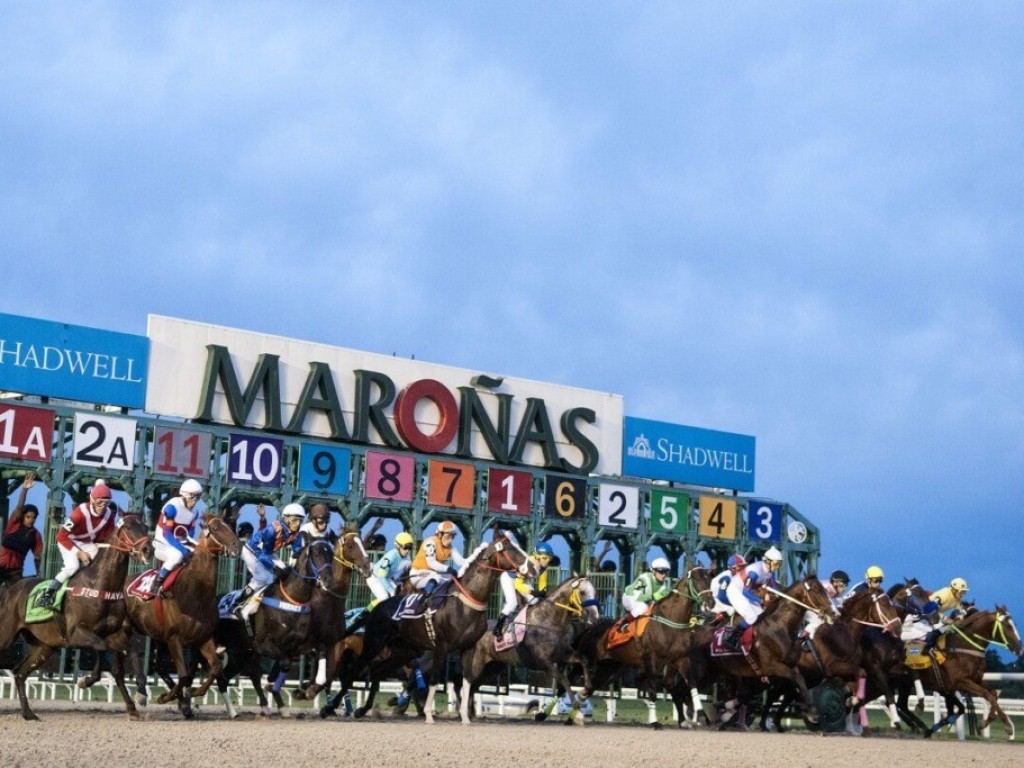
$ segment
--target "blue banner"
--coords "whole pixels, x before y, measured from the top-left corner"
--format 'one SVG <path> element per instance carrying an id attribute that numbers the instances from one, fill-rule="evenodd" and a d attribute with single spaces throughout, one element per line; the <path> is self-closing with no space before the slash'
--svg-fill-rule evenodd
<path id="1" fill-rule="evenodd" d="M 648 479 L 671 481 L 707 487 L 746 491 L 754 491 L 755 449 L 755 437 L 635 418 L 626 416 L 623 437 L 623 475 Z"/>
<path id="2" fill-rule="evenodd" d="M 149 340 L 145 337 L 0 313 L 0 390 L 92 403 L 140 409 L 145 405 L 146 379 L 148 366 Z"/>

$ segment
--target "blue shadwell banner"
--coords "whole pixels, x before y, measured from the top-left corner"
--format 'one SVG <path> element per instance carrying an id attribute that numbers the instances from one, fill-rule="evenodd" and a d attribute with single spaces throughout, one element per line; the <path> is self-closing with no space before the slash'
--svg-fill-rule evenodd
<path id="1" fill-rule="evenodd" d="M 623 475 L 658 480 L 664 480 L 709 487 L 753 492 L 754 488 L 755 468 L 755 437 L 630 417 L 626 417 L 623 436 Z"/>
<path id="2" fill-rule="evenodd" d="M 139 409 L 144 407 L 150 341 L 145 337 L 0 313 L 0 390 L 69 400 Z"/>

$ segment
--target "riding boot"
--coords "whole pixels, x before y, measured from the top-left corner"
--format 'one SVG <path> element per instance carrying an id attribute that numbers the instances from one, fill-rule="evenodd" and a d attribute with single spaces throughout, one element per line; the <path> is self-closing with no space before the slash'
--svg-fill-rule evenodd
<path id="1" fill-rule="evenodd" d="M 931 655 L 938 640 L 941 635 L 941 630 L 935 629 L 930 632 L 926 637 L 924 646 L 922 650 L 923 654 Z"/>
<path id="2" fill-rule="evenodd" d="M 156 597 L 160 594 L 163 584 L 167 576 L 158 574 L 153 578 L 148 591 L 148 597 L 152 599 Z"/>
<path id="3" fill-rule="evenodd" d="M 501 638 L 504 632 L 505 627 L 508 622 L 509 618 L 506 614 L 500 614 L 495 624 L 493 631 L 493 635 L 497 638 Z"/>
<path id="4" fill-rule="evenodd" d="M 723 640 L 723 647 L 728 650 L 733 651 L 738 650 L 742 636 L 747 627 L 746 622 L 743 622 L 730 629 Z"/>
<path id="5" fill-rule="evenodd" d="M 56 593 L 62 584 L 56 580 L 52 580 L 45 588 L 43 592 L 39 596 L 36 601 L 36 606 L 40 608 L 53 608 Z"/>
<path id="6" fill-rule="evenodd" d="M 236 603 L 231 612 L 232 615 L 244 621 L 246 617 L 243 615 L 243 611 L 246 605 L 255 593 L 255 589 L 252 587 L 247 585 L 240 594 Z"/>

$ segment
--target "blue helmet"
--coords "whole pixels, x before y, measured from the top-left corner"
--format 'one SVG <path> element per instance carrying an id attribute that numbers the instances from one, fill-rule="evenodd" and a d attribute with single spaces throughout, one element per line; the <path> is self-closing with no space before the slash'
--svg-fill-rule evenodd
<path id="1" fill-rule="evenodd" d="M 534 547 L 533 554 L 545 555 L 549 557 L 554 557 L 554 550 L 547 542 L 540 542 Z"/>

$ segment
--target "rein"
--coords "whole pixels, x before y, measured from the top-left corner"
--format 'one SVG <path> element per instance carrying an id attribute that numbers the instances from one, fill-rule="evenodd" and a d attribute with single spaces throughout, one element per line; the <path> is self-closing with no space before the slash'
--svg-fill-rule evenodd
<path id="1" fill-rule="evenodd" d="M 880 602 L 881 595 L 872 595 L 873 609 L 878 615 L 879 623 L 854 618 L 852 622 L 865 626 L 878 628 L 884 631 L 888 631 L 889 627 L 900 622 L 898 616 L 888 620 L 887 621 L 882 613 Z"/>
<path id="2" fill-rule="evenodd" d="M 339 563 L 344 567 L 354 571 L 357 567 L 356 563 L 349 561 L 344 555 L 343 550 L 344 542 L 349 538 L 359 535 L 355 532 L 350 531 L 342 535 L 340 542 L 342 543 L 342 547 L 337 549 L 334 553 L 333 557 L 334 561 Z"/>
<path id="3" fill-rule="evenodd" d="M 988 644 L 996 645 L 1009 650 L 1009 641 L 1006 635 L 1003 623 L 1006 618 L 1008 618 L 1008 614 L 997 612 L 994 621 L 990 637 L 986 638 L 974 632 L 971 633 L 974 639 L 970 637 L 956 624 L 951 624 L 951 629 L 973 647 L 981 651 L 986 650 Z M 997 634 L 1003 639 L 1000 640 L 995 639 Z M 982 641 L 979 645 L 975 640 Z"/>
<path id="4" fill-rule="evenodd" d="M 766 585 L 764 589 L 805 609 L 820 616 L 826 616 L 826 611 L 822 609 L 818 609 L 806 604 L 784 592 Z M 806 592 L 808 588 L 805 583 L 802 583 Z"/>

